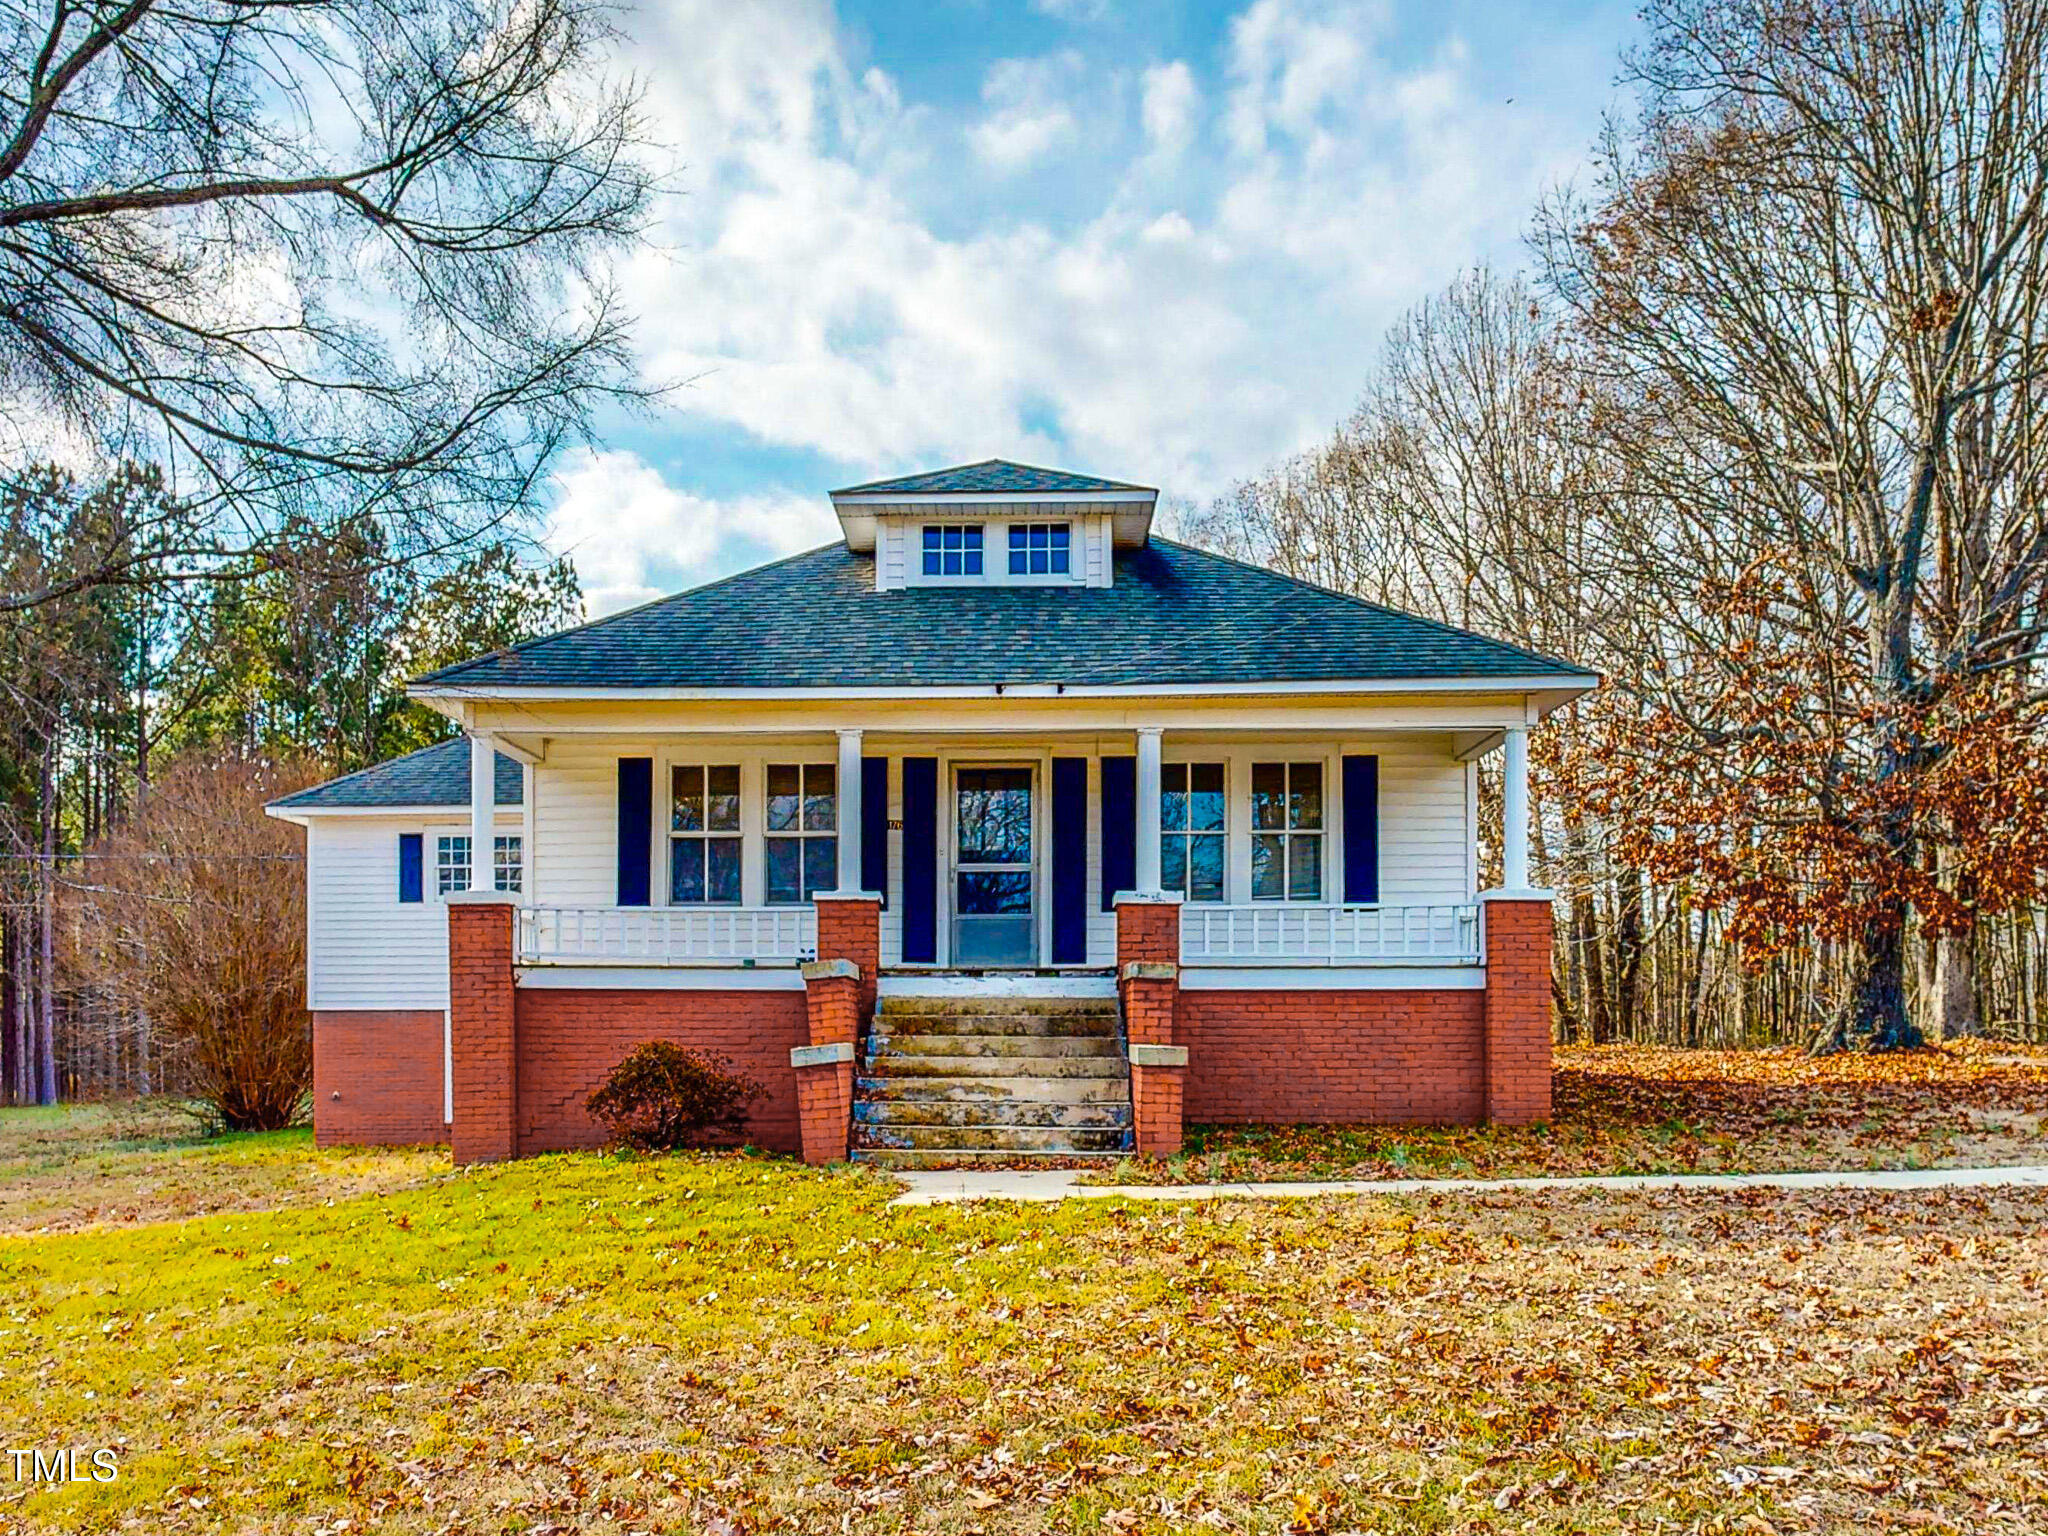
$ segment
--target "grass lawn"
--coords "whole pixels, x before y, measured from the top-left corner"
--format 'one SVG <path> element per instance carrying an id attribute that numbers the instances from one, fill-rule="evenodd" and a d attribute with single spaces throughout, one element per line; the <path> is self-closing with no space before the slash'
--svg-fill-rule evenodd
<path id="1" fill-rule="evenodd" d="M 1837 1055 L 1813 1060 L 1800 1051 L 1681 1051 L 1650 1047 L 1560 1048 L 1556 1054 L 1553 1121 L 1525 1130 L 1356 1126 L 1192 1127 L 1184 1155 L 1167 1161 L 1132 1161 L 1102 1176 L 1114 1183 L 1180 1183 L 1383 1177 L 1577 1175 L 1603 1173 L 1771 1172 L 1840 1168 L 1877 1169 L 2048 1163 L 2048 1050 L 1970 1042 L 1898 1056 Z"/>
<path id="2" fill-rule="evenodd" d="M 577 1154 L 449 1175 L 421 1153 L 327 1155 L 298 1140 L 224 1141 L 178 1152 L 181 1195 L 207 1209 L 214 1174 L 231 1192 L 208 1215 L 127 1222 L 172 1148 L 80 1151 L 124 1196 L 88 1227 L 0 1236 L 0 1417 L 12 1445 L 119 1447 L 119 1480 L 45 1488 L 0 1481 L 0 1529 L 313 1532 L 1376 1532 L 2042 1531 L 2048 1519 L 2048 1193 L 1427 1197 L 1140 1207 L 1111 1202 L 883 1210 L 893 1185 L 878 1176 L 731 1156 L 626 1160 Z M 19 1180 L 49 1184 L 37 1226 L 78 1226 L 94 1188 L 63 1165 L 10 1149 Z M 50 1123 L 3 1113 L 0 1148 L 48 1138 Z"/>

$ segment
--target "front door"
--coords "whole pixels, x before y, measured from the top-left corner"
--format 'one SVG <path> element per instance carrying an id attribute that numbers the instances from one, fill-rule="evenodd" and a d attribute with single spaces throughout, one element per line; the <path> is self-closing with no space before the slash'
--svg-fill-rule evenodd
<path id="1" fill-rule="evenodd" d="M 1033 770 L 1027 766 L 1006 767 L 957 767 L 955 777 L 952 965 L 970 967 L 1034 966 L 1038 961 L 1033 848 Z"/>

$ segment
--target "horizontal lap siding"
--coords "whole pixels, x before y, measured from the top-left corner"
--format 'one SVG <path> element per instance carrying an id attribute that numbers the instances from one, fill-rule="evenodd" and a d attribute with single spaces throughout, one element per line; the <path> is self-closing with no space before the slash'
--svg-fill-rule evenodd
<path id="1" fill-rule="evenodd" d="M 1473 1124 L 1484 1118 L 1484 991 L 1450 991 L 1183 991 L 1179 994 L 1175 1038 L 1190 1051 L 1185 1080 L 1185 1116 L 1188 1123 L 1382 1123 Z"/>
<path id="2" fill-rule="evenodd" d="M 523 1154 L 602 1145 L 605 1132 L 583 1107 L 590 1093 L 628 1052 L 645 1041 L 660 1040 L 730 1058 L 736 1069 L 764 1084 L 769 1096 L 753 1104 L 746 1139 L 771 1150 L 795 1153 L 801 1149 L 790 1047 L 809 1043 L 805 994 L 793 991 L 647 991 L 520 989 L 516 995 L 518 1083 L 518 1150 Z"/>
<path id="3" fill-rule="evenodd" d="M 534 902 L 554 906 L 613 906 L 617 895 L 617 759 L 622 755 L 650 755 L 646 747 L 597 746 L 575 741 L 552 742 L 545 762 L 534 770 L 534 833 L 537 849 Z M 657 848 L 653 877 L 658 886 L 667 879 L 665 854 Z M 656 772 L 655 803 L 664 804 L 668 789 Z"/>
<path id="4" fill-rule="evenodd" d="M 313 1013 L 315 1144 L 402 1145 L 445 1142 L 449 1138 L 444 1121 L 444 1014 L 437 1010 L 320 1010 Z"/>
<path id="5" fill-rule="evenodd" d="M 1341 750 L 1379 755 L 1380 843 L 1380 901 L 1397 905 L 1425 905 L 1470 900 L 1468 850 L 1477 831 L 1468 821 L 1465 765 L 1453 758 L 1442 737 L 1392 737 L 1347 739 Z"/>
<path id="6" fill-rule="evenodd" d="M 447 821 L 424 822 L 417 818 L 317 818 L 309 828 L 309 1007 L 315 1010 L 442 1009 L 446 1004 L 446 908 L 434 898 L 434 830 L 450 827 L 461 814 L 451 809 Z M 423 832 L 423 870 L 426 898 L 418 903 L 399 902 L 399 838 L 406 832 Z"/>

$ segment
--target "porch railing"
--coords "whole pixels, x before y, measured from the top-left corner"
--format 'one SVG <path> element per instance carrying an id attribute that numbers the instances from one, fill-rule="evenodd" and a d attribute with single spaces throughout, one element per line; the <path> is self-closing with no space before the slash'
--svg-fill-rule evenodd
<path id="1" fill-rule="evenodd" d="M 518 963 L 526 965 L 569 964 L 653 965 L 766 963 L 793 964 L 816 956 L 816 919 L 813 907 L 580 908 L 527 906 L 518 913 Z"/>
<path id="2" fill-rule="evenodd" d="M 1481 958 L 1480 907 L 1476 904 L 1342 906 L 1280 903 L 1228 906 L 1189 902 L 1181 907 L 1181 955 L 1184 965 L 1295 965 L 1478 964 Z"/>

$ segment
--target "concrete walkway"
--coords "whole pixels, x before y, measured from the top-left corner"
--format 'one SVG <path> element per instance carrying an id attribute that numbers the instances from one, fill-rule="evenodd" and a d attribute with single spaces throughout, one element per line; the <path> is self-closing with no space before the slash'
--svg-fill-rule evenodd
<path id="1" fill-rule="evenodd" d="M 2048 1165 L 2015 1167 L 1880 1171 L 1837 1171 L 1735 1175 L 1644 1175 L 1636 1176 L 1363 1180 L 1171 1185 L 1087 1185 L 1076 1182 L 1087 1170 L 974 1170 L 899 1171 L 893 1175 L 909 1187 L 891 1205 L 917 1206 L 980 1200 L 1045 1201 L 1115 1198 L 1160 1201 L 1235 1199 L 1296 1199 L 1328 1196 L 1478 1193 L 1525 1190 L 1546 1191 L 1736 1190 L 1741 1188 L 1915 1190 L 1962 1188 L 2048 1186 Z"/>

